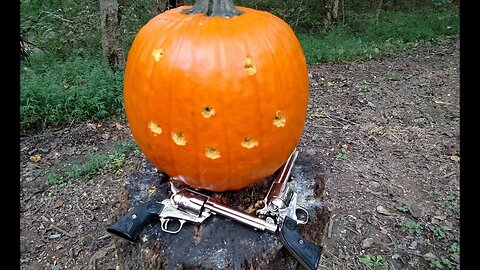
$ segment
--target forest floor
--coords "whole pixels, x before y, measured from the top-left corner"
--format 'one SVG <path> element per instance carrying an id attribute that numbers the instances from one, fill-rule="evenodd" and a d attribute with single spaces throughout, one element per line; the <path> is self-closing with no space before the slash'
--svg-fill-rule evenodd
<path id="1" fill-rule="evenodd" d="M 447 44 L 421 47 L 409 52 L 362 61 L 320 64 L 309 68 L 310 78 L 310 98 L 304 132 L 297 148 L 301 155 L 315 155 L 321 159 L 326 170 L 326 185 L 324 199 L 332 214 L 323 241 L 324 249 L 319 269 L 460 269 L 460 192 L 459 185 L 460 163 L 460 96 L 459 41 L 452 41 Z M 117 265 L 112 236 L 105 231 L 106 227 L 114 222 L 114 208 L 119 202 L 120 188 L 128 177 L 142 166 L 144 158 L 131 136 L 126 120 L 111 120 L 106 122 L 74 124 L 65 128 L 46 131 L 21 137 L 20 172 L 20 233 L 20 269 L 116 269 Z"/>

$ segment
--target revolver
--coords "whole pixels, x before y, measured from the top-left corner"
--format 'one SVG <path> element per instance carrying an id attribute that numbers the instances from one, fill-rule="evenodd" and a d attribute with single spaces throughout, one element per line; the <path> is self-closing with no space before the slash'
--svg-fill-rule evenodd
<path id="1" fill-rule="evenodd" d="M 299 153 L 295 149 L 285 163 L 277 170 L 277 174 L 273 181 L 263 202 L 264 207 L 256 211 L 256 215 L 249 214 L 231 207 L 210 196 L 205 195 L 197 191 L 185 187 L 179 189 L 170 181 L 172 193 L 171 197 L 160 202 L 153 202 L 141 204 L 135 207 L 114 224 L 107 228 L 107 232 L 134 242 L 137 241 L 142 228 L 149 222 L 156 219 L 160 220 L 162 231 L 169 233 L 178 233 L 187 221 L 196 224 L 202 223 L 213 214 L 223 216 L 262 231 L 279 234 L 281 242 L 289 252 L 305 269 L 314 270 L 319 265 L 322 247 L 310 242 L 301 236 L 296 224 L 307 224 L 309 216 L 307 210 L 297 204 L 297 195 L 290 187 L 288 183 L 293 165 Z M 172 226 L 172 222 L 178 223 Z"/>

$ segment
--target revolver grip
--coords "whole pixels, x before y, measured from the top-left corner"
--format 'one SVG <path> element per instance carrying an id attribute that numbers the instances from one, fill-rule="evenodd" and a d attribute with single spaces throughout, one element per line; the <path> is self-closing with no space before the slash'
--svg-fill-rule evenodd
<path id="1" fill-rule="evenodd" d="M 159 214 L 163 211 L 164 205 L 160 203 L 154 202 L 141 204 L 135 207 L 116 222 L 107 228 L 107 232 L 116 235 L 133 242 L 137 241 L 140 233 L 144 226 L 150 221 L 156 218 L 159 218 Z"/>
<path id="2" fill-rule="evenodd" d="M 287 216 L 286 216 L 282 227 L 280 230 L 280 239 L 283 244 L 287 249 L 305 269 L 311 270 L 315 270 L 318 266 L 320 259 L 322 247 L 316 245 L 308 241 L 299 234 L 295 220 Z"/>

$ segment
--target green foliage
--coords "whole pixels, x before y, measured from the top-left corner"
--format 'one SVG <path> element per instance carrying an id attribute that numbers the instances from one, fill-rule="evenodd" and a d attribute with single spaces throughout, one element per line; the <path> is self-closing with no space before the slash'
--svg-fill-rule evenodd
<path id="1" fill-rule="evenodd" d="M 53 125 L 75 121 L 79 122 L 88 119 L 98 120 L 123 113 L 123 72 L 113 74 L 109 69 L 100 59 L 92 58 L 74 58 L 64 62 L 57 61 L 39 53 L 31 59 L 31 67 L 23 66 L 20 76 L 20 113 L 22 129 L 46 127 L 48 125 Z"/>
<path id="2" fill-rule="evenodd" d="M 420 234 L 422 229 L 422 226 L 418 223 L 412 220 L 408 220 L 403 226 L 405 230 L 412 234 Z"/>
<path id="3" fill-rule="evenodd" d="M 451 216 L 458 215 L 460 211 L 460 201 L 459 194 L 447 194 L 440 202 L 436 202 L 437 207 L 440 209 L 444 210 L 447 214 Z M 440 194 L 440 195 L 444 196 L 441 194 Z"/>
<path id="4" fill-rule="evenodd" d="M 401 205 L 397 207 L 397 210 L 403 213 L 405 213 L 409 212 L 409 208 L 407 204 L 404 203 L 402 204 Z"/>
<path id="5" fill-rule="evenodd" d="M 20 7 L 21 17 L 20 24 L 20 28 L 23 39 L 34 44 L 36 47 L 49 52 L 57 58 L 62 59 L 66 59 L 73 55 L 80 56 L 98 55 L 101 51 L 99 15 L 99 3 L 95 0 L 83 0 L 80 5 L 78 1 L 68 0 L 63 0 L 59 1 L 51 0 L 44 1 L 40 0 L 20 0 Z"/>
<path id="6" fill-rule="evenodd" d="M 431 225 L 430 229 L 435 236 L 439 238 L 444 238 L 445 236 L 445 232 L 444 232 L 439 228 L 432 226 Z"/>
<path id="7" fill-rule="evenodd" d="M 452 243 L 452 245 L 450 247 L 450 251 L 454 254 L 458 254 L 460 251 L 460 247 L 458 243 Z"/>
<path id="8" fill-rule="evenodd" d="M 387 266 L 387 264 L 383 257 L 380 255 L 366 255 L 365 257 L 359 258 L 359 262 L 362 264 L 363 264 L 369 268 L 370 269 L 374 266 Z"/>
<path id="9" fill-rule="evenodd" d="M 383 12 L 380 17 L 378 24 L 374 24 L 373 14 L 358 14 L 358 20 L 346 25 L 338 25 L 326 34 L 314 34 L 302 32 L 297 35 L 304 51 L 308 63 L 312 64 L 330 61 L 339 61 L 363 59 L 370 59 L 381 53 L 392 53 L 417 47 L 423 44 L 438 43 L 442 42 L 449 37 L 458 38 L 459 34 L 459 23 L 458 10 L 452 9 L 440 11 L 425 10 L 420 12 L 411 13 L 399 12 Z"/>
<path id="10" fill-rule="evenodd" d="M 348 152 L 347 149 L 346 149 L 342 147 L 340 151 L 336 156 L 335 159 L 340 161 L 342 160 L 346 160 L 348 156 Z"/>
<path id="11" fill-rule="evenodd" d="M 434 259 L 430 259 L 430 263 L 429 264 L 430 268 L 435 269 L 452 269 L 453 264 L 452 263 L 451 261 L 446 258 L 442 258 L 441 260 Z"/>
<path id="12" fill-rule="evenodd" d="M 90 152 L 86 154 L 86 159 L 84 162 L 80 162 L 67 165 L 64 171 L 54 172 L 50 172 L 47 177 L 47 185 L 58 185 L 70 180 L 83 180 L 87 181 L 97 174 L 105 174 L 115 172 L 126 164 L 128 154 L 136 149 L 136 143 L 132 140 L 117 142 L 107 149 L 106 153 L 98 154 L 94 154 Z"/>

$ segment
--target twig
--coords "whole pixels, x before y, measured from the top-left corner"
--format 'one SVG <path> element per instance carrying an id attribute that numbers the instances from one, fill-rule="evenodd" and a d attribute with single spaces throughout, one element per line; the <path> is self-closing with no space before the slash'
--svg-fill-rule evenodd
<path id="1" fill-rule="evenodd" d="M 346 229 L 358 235 L 359 235 L 358 231 L 354 230 L 354 229 L 347 226 L 345 226 Z"/>
<path id="2" fill-rule="evenodd" d="M 86 215 L 84 211 L 82 210 L 78 204 L 76 204 L 76 205 L 79 210 L 84 216 L 84 217 L 90 221 L 93 220 L 94 216 L 90 210 L 86 209 L 84 210 L 87 210 L 89 213 L 90 217 Z"/>
<path id="3" fill-rule="evenodd" d="M 315 125 L 311 125 L 318 128 L 336 129 L 343 129 L 343 125 L 342 127 L 334 126 L 329 126 Z"/>
<path id="4" fill-rule="evenodd" d="M 55 230 L 61 233 L 63 233 L 63 234 L 73 238 L 74 237 L 76 236 L 68 232 L 53 224 L 51 224 L 50 227 Z"/>
<path id="5" fill-rule="evenodd" d="M 448 173 L 440 177 L 440 179 L 448 178 L 449 177 L 455 174 L 455 172 L 452 172 Z"/>
<path id="6" fill-rule="evenodd" d="M 335 213 L 334 215 L 332 215 L 329 221 L 327 233 L 327 237 L 330 238 L 331 238 L 332 231 L 333 227 L 333 218 L 335 217 Z"/>
<path id="7" fill-rule="evenodd" d="M 327 112 L 323 112 L 323 113 L 325 116 L 333 121 L 334 121 L 342 125 L 343 125 L 343 123 L 339 121 L 337 120 L 339 120 L 349 123 L 353 125 L 358 125 L 358 123 L 353 122 L 349 120 L 343 118 L 332 116 L 328 113 Z"/>
<path id="8" fill-rule="evenodd" d="M 112 235 L 108 234 L 106 234 L 98 238 L 96 239 L 98 240 L 103 240 L 108 238 Z"/>
<path id="9" fill-rule="evenodd" d="M 66 19 L 56 14 L 46 11 L 42 11 L 37 17 L 37 20 L 39 20 L 42 15 L 43 17 L 43 14 L 47 14 L 52 16 L 61 20 L 69 23 L 73 23 L 73 21 L 71 20 Z"/>

